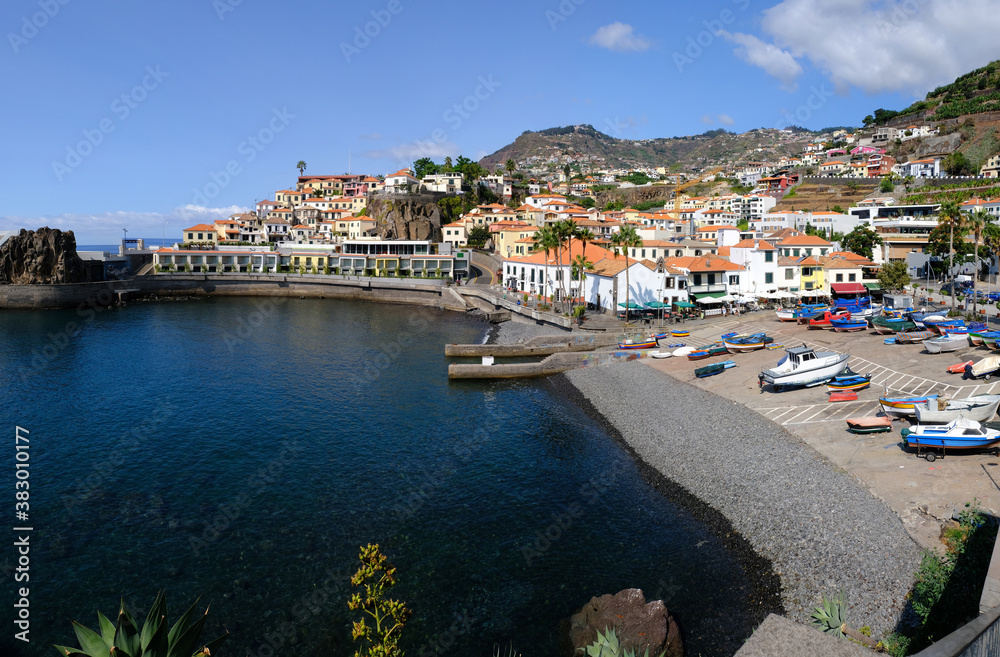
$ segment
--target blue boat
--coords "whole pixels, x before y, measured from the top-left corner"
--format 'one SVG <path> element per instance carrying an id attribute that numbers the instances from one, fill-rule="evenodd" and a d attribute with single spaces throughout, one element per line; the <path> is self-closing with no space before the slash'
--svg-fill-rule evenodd
<path id="1" fill-rule="evenodd" d="M 901 430 L 904 446 L 916 448 L 919 457 L 924 450 L 932 449 L 924 455 L 927 461 L 933 461 L 937 458 L 936 451 L 941 449 L 942 455 L 946 454 L 948 450 L 959 451 L 986 449 L 993 449 L 995 454 L 1000 454 L 1000 430 L 984 427 L 978 422 L 964 418 L 959 418 L 946 425 L 919 425 Z"/>
<path id="2" fill-rule="evenodd" d="M 870 386 L 871 380 L 871 374 L 865 375 L 861 375 L 851 372 L 836 376 L 826 384 L 829 391 L 845 391 L 850 390 L 854 391 L 866 389 Z"/>
<path id="3" fill-rule="evenodd" d="M 699 378 L 704 378 L 710 376 L 716 375 L 726 370 L 736 366 L 735 362 L 731 360 L 717 363 L 700 368 L 694 369 L 695 376 Z"/>
<path id="4" fill-rule="evenodd" d="M 847 318 L 840 319 L 838 318 L 833 318 L 829 321 L 833 329 L 840 332 L 845 332 L 862 331 L 868 329 L 868 323 L 865 319 Z"/>

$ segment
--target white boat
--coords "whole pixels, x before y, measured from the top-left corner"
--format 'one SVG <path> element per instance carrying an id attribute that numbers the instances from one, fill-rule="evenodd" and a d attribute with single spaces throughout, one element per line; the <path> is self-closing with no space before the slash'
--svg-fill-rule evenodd
<path id="1" fill-rule="evenodd" d="M 996 449 L 1000 441 L 1000 431 L 982 426 L 977 422 L 963 417 L 944 425 L 918 425 L 902 430 L 904 445 L 916 448 L 918 456 L 926 449 L 939 449 L 946 454 L 948 450 L 956 451 L 986 449 L 993 449 L 995 454 L 1000 454 L 1000 449 Z M 929 462 L 936 459 L 935 452 L 928 452 L 925 457 Z"/>
<path id="2" fill-rule="evenodd" d="M 962 399 L 945 400 L 941 399 L 914 405 L 917 424 L 942 424 L 951 422 L 959 418 L 964 418 L 978 422 L 987 422 L 993 420 L 1000 405 L 1000 395 L 980 395 Z"/>
<path id="3" fill-rule="evenodd" d="M 809 387 L 827 382 L 847 369 L 850 354 L 841 354 L 834 352 L 818 352 L 804 345 L 786 349 L 786 354 L 774 368 L 762 371 L 759 375 L 759 386 L 770 382 L 777 393 L 788 387 L 804 386 Z"/>
<path id="4" fill-rule="evenodd" d="M 673 357 L 684 357 L 696 350 L 692 347 L 685 346 L 677 349 L 671 353 Z"/>
<path id="5" fill-rule="evenodd" d="M 928 320 L 932 322 L 939 321 L 943 321 L 947 319 L 945 316 L 939 315 L 930 314 L 921 317 L 918 319 L 912 319 L 916 325 L 921 328 L 925 328 L 924 320 Z"/>
<path id="6" fill-rule="evenodd" d="M 856 311 L 851 310 L 851 315 L 852 319 L 864 319 L 866 320 L 871 318 L 880 316 L 882 311 L 882 306 L 876 305 Z"/>
<path id="7" fill-rule="evenodd" d="M 793 322 L 797 321 L 797 317 L 795 315 L 795 309 L 786 309 L 782 308 L 775 311 L 776 314 L 779 320 L 785 322 Z"/>
<path id="8" fill-rule="evenodd" d="M 653 351 L 649 353 L 649 356 L 655 359 L 661 359 L 668 358 L 672 356 L 671 352 L 667 351 Z"/>
<path id="9" fill-rule="evenodd" d="M 922 343 L 929 353 L 941 353 L 955 351 L 961 348 L 968 346 L 968 339 L 966 334 L 950 334 L 950 333 L 939 337 L 923 341 Z"/>

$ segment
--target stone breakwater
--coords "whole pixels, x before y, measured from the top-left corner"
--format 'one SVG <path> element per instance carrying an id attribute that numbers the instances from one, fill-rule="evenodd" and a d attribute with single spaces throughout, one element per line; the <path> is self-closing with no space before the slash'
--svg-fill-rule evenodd
<path id="1" fill-rule="evenodd" d="M 823 595 L 831 596 L 843 587 L 847 594 L 849 621 L 856 626 L 870 625 L 876 637 L 892 632 L 900 618 L 922 553 L 907 533 L 897 515 L 858 483 L 789 433 L 745 407 L 676 380 L 639 362 L 571 371 L 564 375 L 612 426 L 640 460 L 724 515 L 760 556 L 770 561 L 782 584 L 781 600 L 789 617 L 799 622 L 808 622 L 812 608 L 819 604 Z"/>

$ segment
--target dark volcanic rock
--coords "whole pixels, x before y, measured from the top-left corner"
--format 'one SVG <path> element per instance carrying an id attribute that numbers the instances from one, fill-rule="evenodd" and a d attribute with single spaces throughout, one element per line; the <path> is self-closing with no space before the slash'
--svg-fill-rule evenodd
<path id="1" fill-rule="evenodd" d="M 64 232 L 60 230 L 43 227 L 35 231 L 21 230 L 18 236 L 12 237 L 0 247 L 0 284 L 13 284 L 18 285 L 76 283 L 85 282 L 86 276 L 84 263 L 77 254 L 75 237 L 72 231 Z"/>
<path id="2" fill-rule="evenodd" d="M 442 228 L 441 208 L 437 204 L 436 197 L 428 195 L 412 195 L 397 197 L 373 197 L 368 204 L 368 215 L 376 220 L 380 239 L 385 239 L 442 241 Z"/>
<path id="3" fill-rule="evenodd" d="M 634 649 L 640 656 L 648 649 L 650 657 L 655 657 L 665 652 L 666 657 L 683 657 L 683 647 L 679 628 L 662 601 L 647 602 L 641 589 L 626 589 L 614 595 L 607 594 L 600 597 L 594 597 L 575 614 L 570 619 L 569 637 L 574 655 L 584 654 L 586 647 L 596 640 L 598 631 L 602 633 L 615 628 L 623 649 Z"/>

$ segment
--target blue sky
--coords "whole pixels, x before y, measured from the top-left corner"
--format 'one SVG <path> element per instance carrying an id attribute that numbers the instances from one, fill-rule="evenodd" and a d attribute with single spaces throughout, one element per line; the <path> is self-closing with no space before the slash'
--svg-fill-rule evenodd
<path id="1" fill-rule="evenodd" d="M 313 174 L 390 173 L 422 155 L 480 157 L 505 145 L 524 131 L 585 122 L 619 138 L 650 138 L 694 134 L 720 127 L 735 131 L 797 123 L 813 128 L 856 123 L 879 106 L 898 110 L 937 85 L 1000 57 L 1000 14 L 988 0 L 802 0 L 609 3 L 596 0 L 513 0 L 501 4 L 383 0 L 336 3 L 307 0 L 291 4 L 264 0 L 181 0 L 164 4 L 126 0 L 6 0 L 1 11 L 0 69 L 7 88 L 2 106 L 5 157 L 0 162 L 0 229 L 49 226 L 75 230 L 79 244 L 115 242 L 127 226 L 130 236 L 179 236 L 182 227 L 227 215 L 294 183 L 300 158 Z"/>

